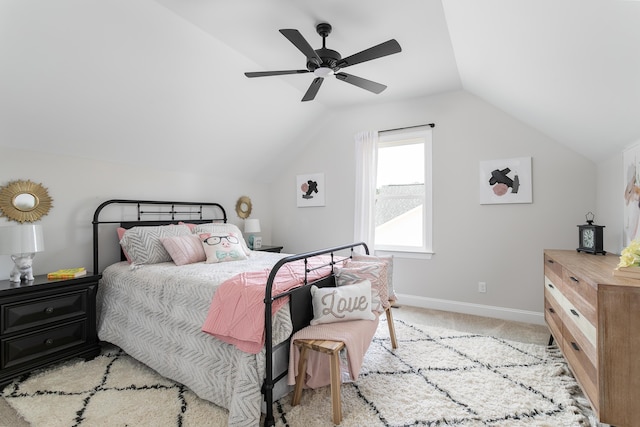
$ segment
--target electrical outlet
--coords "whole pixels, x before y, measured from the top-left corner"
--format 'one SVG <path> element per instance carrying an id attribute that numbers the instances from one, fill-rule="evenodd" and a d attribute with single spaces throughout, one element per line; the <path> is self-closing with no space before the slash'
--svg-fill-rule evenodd
<path id="1" fill-rule="evenodd" d="M 486 293 L 486 282 L 479 282 L 478 285 L 478 292 L 482 293 Z"/>

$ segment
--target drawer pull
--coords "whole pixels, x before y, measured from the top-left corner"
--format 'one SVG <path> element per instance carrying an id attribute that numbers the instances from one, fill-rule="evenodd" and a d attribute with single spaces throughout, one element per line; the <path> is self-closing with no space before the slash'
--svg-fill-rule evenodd
<path id="1" fill-rule="evenodd" d="M 578 345 L 574 342 L 571 342 L 571 345 L 575 351 L 580 351 L 580 349 Z"/>
<path id="2" fill-rule="evenodd" d="M 574 316 L 579 317 L 580 317 L 579 313 L 575 310 L 574 309 L 570 309 L 570 311 Z"/>
<path id="3" fill-rule="evenodd" d="M 47 339 L 46 339 L 44 343 L 46 344 L 44 345 L 51 346 L 54 342 L 54 340 L 50 338 L 49 338 Z"/>
<path id="4" fill-rule="evenodd" d="M 578 283 L 579 283 L 579 280 L 576 278 L 572 276 L 570 276 L 570 278 L 573 282 Z"/>
<path id="5" fill-rule="evenodd" d="M 52 314 L 54 312 L 54 308 L 52 307 L 48 307 L 43 311 L 47 314 Z"/>
<path id="6" fill-rule="evenodd" d="M 547 284 L 549 288 L 554 289 L 554 288 L 553 284 L 549 283 Z"/>
<path id="7" fill-rule="evenodd" d="M 549 308 L 548 311 L 553 314 L 555 314 L 555 310 L 553 308 Z"/>
<path id="8" fill-rule="evenodd" d="M 547 263 L 554 264 L 554 261 L 550 259 L 546 261 L 549 262 Z"/>

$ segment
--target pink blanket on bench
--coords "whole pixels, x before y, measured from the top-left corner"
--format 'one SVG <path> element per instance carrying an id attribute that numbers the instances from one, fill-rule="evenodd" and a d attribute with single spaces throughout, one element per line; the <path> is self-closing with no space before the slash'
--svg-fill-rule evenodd
<path id="1" fill-rule="evenodd" d="M 271 270 L 266 270 L 241 273 L 222 283 L 214 295 L 208 314 L 203 325 L 202 330 L 227 343 L 232 344 L 241 350 L 249 353 L 256 354 L 263 348 L 265 339 L 265 307 L 264 303 L 266 283 Z M 272 295 L 276 295 L 293 288 L 303 283 L 305 275 L 305 264 L 301 261 L 295 261 L 282 266 L 275 278 L 272 290 Z M 327 266 L 307 273 L 308 281 L 312 281 L 328 275 L 331 271 L 331 267 Z M 319 267 L 329 262 L 331 257 L 319 256 L 308 259 L 307 268 L 311 269 Z M 288 297 L 275 300 L 272 306 L 272 314 L 288 302 Z"/>
<path id="2" fill-rule="evenodd" d="M 355 381 L 359 375 L 365 354 L 369 347 L 379 322 L 379 316 L 374 320 L 357 320 L 308 326 L 295 333 L 291 338 L 288 378 L 288 385 L 294 385 L 296 381 L 300 351 L 293 343 L 295 339 L 319 339 L 339 341 L 344 342 L 347 352 L 348 366 L 351 380 Z M 315 351 L 308 352 L 305 385 L 309 388 L 316 388 L 325 386 L 330 384 L 330 359 L 329 355 Z"/>

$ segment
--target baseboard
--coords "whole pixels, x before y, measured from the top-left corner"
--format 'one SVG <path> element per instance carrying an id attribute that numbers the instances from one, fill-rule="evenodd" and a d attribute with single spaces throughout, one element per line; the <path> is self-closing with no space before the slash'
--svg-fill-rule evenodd
<path id="1" fill-rule="evenodd" d="M 407 305 L 430 309 L 446 311 L 495 318 L 512 321 L 543 325 L 545 324 L 543 313 L 502 307 L 447 300 L 431 298 L 405 294 L 398 294 L 398 299 L 399 305 Z"/>

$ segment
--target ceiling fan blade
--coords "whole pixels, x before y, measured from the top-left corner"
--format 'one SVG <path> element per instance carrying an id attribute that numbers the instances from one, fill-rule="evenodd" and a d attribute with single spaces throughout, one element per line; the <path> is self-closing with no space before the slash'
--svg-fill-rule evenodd
<path id="1" fill-rule="evenodd" d="M 346 73 L 341 72 L 335 74 L 336 78 L 343 81 L 359 87 L 374 93 L 378 94 L 385 90 L 387 86 L 379 83 Z"/>
<path id="2" fill-rule="evenodd" d="M 340 68 L 342 68 L 367 61 L 401 52 L 402 50 L 399 44 L 394 38 L 385 42 L 347 57 L 340 60 L 337 64 Z"/>
<path id="3" fill-rule="evenodd" d="M 255 77 L 273 76 L 280 75 L 294 74 L 309 73 L 309 70 L 303 69 L 305 70 L 292 70 L 274 71 L 252 72 L 244 72 L 245 76 L 250 78 Z"/>
<path id="4" fill-rule="evenodd" d="M 318 65 L 322 62 L 316 51 L 315 51 L 301 34 L 298 30 L 292 29 L 281 29 L 280 32 L 293 44 L 309 59 L 316 59 Z"/>
<path id="5" fill-rule="evenodd" d="M 301 101 L 303 102 L 305 101 L 309 101 L 314 99 L 319 89 L 323 82 L 324 78 L 320 77 L 316 77 L 311 84 L 308 89 Z"/>

